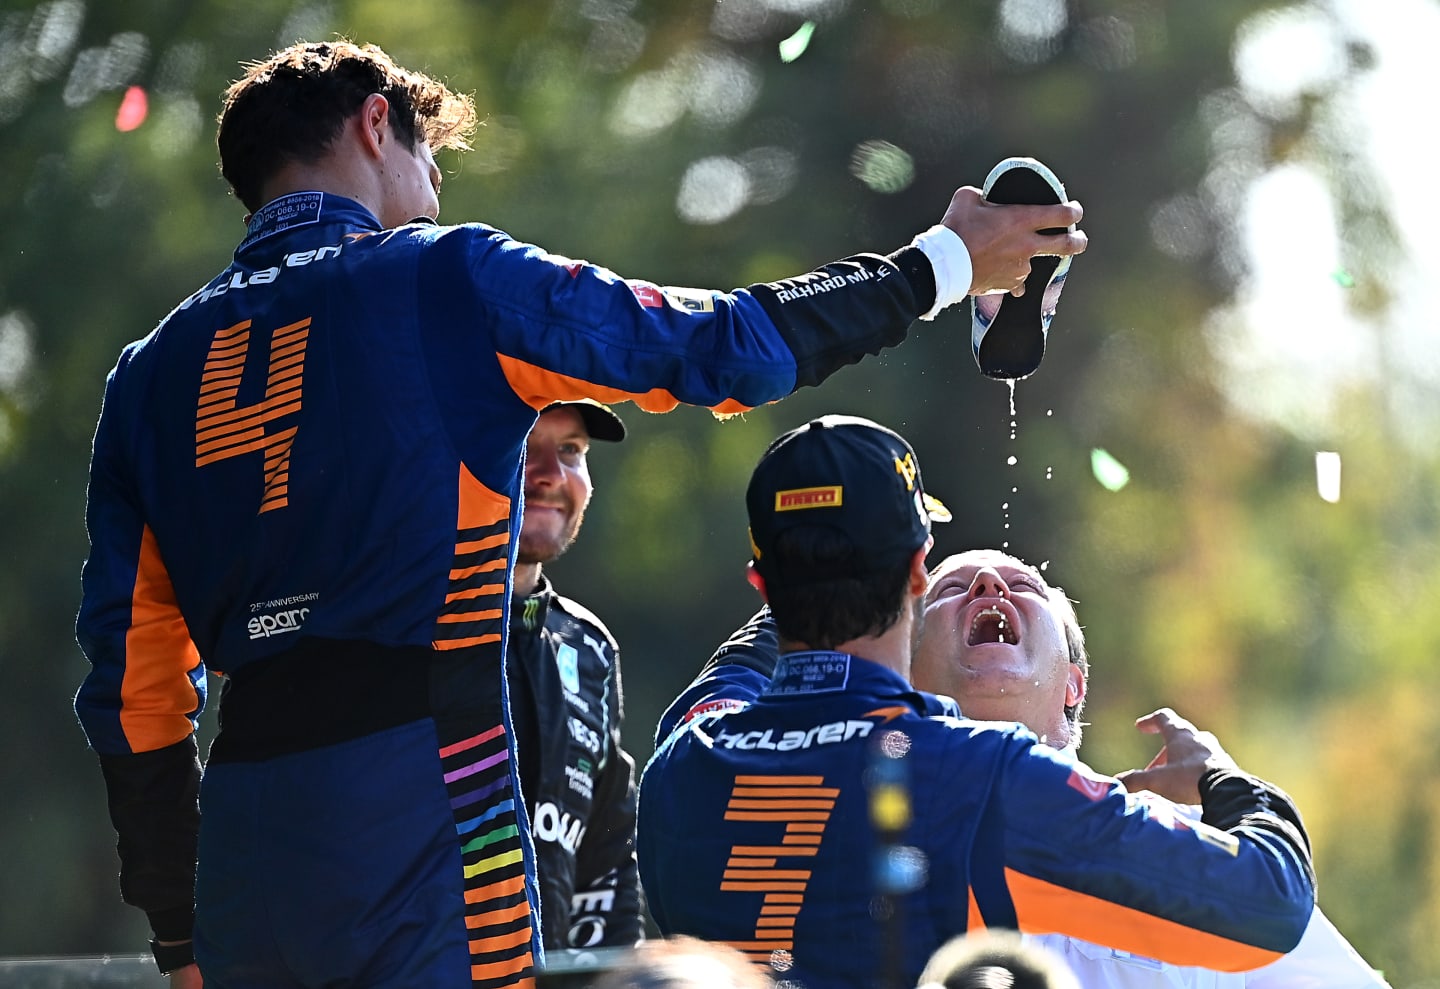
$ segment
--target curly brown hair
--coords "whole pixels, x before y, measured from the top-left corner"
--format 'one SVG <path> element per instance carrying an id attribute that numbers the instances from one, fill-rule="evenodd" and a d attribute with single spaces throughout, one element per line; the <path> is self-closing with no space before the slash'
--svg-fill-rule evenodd
<path id="1" fill-rule="evenodd" d="M 371 94 L 382 94 L 390 104 L 389 122 L 406 149 L 414 150 L 417 134 L 433 149 L 467 150 L 477 119 L 472 96 L 456 93 L 430 76 L 398 66 L 380 47 L 342 40 L 295 44 L 262 61 L 246 64 L 244 75 L 226 88 L 217 136 L 221 172 L 245 207 L 252 212 L 260 208 L 263 186 L 289 161 L 318 161 L 341 132 L 345 122 Z"/>

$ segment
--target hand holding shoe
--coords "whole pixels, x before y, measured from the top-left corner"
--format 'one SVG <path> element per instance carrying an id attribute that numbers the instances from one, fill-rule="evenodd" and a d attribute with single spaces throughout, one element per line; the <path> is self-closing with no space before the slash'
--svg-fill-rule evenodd
<path id="1" fill-rule="evenodd" d="M 1022 295 L 1025 281 L 1030 272 L 1030 258 L 1039 255 L 1072 256 L 1086 250 L 1087 238 L 1083 232 L 1065 229 L 1080 222 L 1084 211 L 1076 201 L 1052 205 L 1004 205 L 987 202 L 977 187 L 965 186 L 956 191 L 941 222 L 960 236 L 969 252 L 972 266 L 972 278 L 969 294 L 975 295 L 998 291 Z"/>

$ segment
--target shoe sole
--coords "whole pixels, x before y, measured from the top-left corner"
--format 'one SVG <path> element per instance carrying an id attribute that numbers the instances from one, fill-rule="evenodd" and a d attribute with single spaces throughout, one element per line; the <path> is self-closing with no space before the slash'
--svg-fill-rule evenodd
<path id="1" fill-rule="evenodd" d="M 1036 371 L 1044 356 L 1048 326 L 1047 311 L 1053 316 L 1054 305 L 1070 266 L 1070 257 L 1038 256 L 1031 260 L 1031 272 L 1025 282 L 1025 293 L 1019 297 L 1000 294 L 973 297 L 972 343 L 978 367 L 985 376 L 1003 379 L 1020 379 Z M 1052 205 L 1066 202 L 1064 187 L 1048 168 L 1034 159 L 1012 158 L 998 164 L 987 178 L 983 191 L 986 201 L 997 204 Z M 1066 233 L 1066 228 L 1051 228 L 1038 231 L 1043 234 Z"/>

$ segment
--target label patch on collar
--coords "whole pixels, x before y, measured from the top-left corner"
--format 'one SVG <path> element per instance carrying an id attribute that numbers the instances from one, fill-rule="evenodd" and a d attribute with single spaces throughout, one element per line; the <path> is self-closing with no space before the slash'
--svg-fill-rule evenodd
<path id="1" fill-rule="evenodd" d="M 283 196 L 265 205 L 251 218 L 248 234 L 241 246 L 242 248 L 264 237 L 299 226 L 313 224 L 319 222 L 324 194 L 316 192 L 305 192 Z"/>
<path id="2" fill-rule="evenodd" d="M 767 695 L 784 695 L 807 694 L 842 691 L 847 687 L 850 670 L 851 657 L 843 653 L 822 652 L 790 654 L 779 658 L 775 673 L 765 691 Z"/>

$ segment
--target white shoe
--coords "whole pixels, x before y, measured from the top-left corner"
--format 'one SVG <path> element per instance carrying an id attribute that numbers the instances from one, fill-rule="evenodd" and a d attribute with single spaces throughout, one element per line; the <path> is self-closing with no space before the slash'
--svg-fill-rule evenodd
<path id="1" fill-rule="evenodd" d="M 1036 371 L 1043 357 L 1048 331 L 1071 264 L 1071 257 L 1043 256 L 1033 257 L 1023 296 L 995 293 L 972 297 L 972 351 L 981 373 L 994 378 L 1021 379 Z M 1049 168 L 1033 158 L 1013 157 L 1000 162 L 987 177 L 982 190 L 985 199 L 991 203 L 1044 205 L 1067 202 L 1064 186 Z M 1059 228 L 1038 231 L 1047 234 L 1067 232 Z"/>

